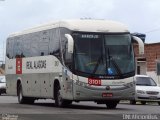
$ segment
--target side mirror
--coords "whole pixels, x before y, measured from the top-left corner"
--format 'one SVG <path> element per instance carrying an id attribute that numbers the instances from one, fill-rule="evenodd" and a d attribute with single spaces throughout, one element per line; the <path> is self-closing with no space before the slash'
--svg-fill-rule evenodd
<path id="1" fill-rule="evenodd" d="M 133 37 L 133 40 L 137 41 L 139 45 L 139 54 L 142 55 L 144 54 L 144 45 L 143 41 L 139 38 L 135 36 L 131 36 Z"/>
<path id="2" fill-rule="evenodd" d="M 66 39 L 67 37 L 68 43 L 68 53 L 73 53 L 74 43 L 73 37 L 69 34 L 65 34 Z"/>

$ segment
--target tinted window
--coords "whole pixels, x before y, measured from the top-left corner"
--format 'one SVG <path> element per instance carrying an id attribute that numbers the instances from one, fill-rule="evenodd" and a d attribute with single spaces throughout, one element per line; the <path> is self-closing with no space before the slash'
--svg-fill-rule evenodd
<path id="1" fill-rule="evenodd" d="M 136 85 L 141 86 L 157 86 L 157 85 L 153 79 L 149 77 L 136 77 Z"/>
<path id="2" fill-rule="evenodd" d="M 60 59 L 60 45 L 59 40 L 60 38 L 59 33 L 59 29 L 57 28 L 54 29 L 41 31 L 33 33 L 26 34 L 9 38 L 8 37 L 7 44 L 6 56 L 11 59 L 14 58 L 25 57 L 42 56 L 49 55 L 54 55 L 58 58 Z"/>

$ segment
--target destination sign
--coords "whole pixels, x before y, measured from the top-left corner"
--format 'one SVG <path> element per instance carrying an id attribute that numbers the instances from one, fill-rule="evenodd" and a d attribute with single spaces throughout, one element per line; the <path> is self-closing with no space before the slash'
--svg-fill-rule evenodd
<path id="1" fill-rule="evenodd" d="M 99 37 L 99 35 L 87 34 L 83 34 L 82 33 L 81 38 L 87 38 L 98 39 Z"/>

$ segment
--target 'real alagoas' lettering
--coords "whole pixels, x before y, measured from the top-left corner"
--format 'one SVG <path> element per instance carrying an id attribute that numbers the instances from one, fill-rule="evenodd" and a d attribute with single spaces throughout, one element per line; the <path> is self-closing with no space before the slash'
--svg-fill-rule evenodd
<path id="1" fill-rule="evenodd" d="M 46 60 L 39 60 L 37 61 L 27 61 L 26 64 L 26 69 L 45 69 L 46 67 Z"/>
<path id="2" fill-rule="evenodd" d="M 32 61 L 27 61 L 26 64 L 26 69 L 33 69 Z"/>

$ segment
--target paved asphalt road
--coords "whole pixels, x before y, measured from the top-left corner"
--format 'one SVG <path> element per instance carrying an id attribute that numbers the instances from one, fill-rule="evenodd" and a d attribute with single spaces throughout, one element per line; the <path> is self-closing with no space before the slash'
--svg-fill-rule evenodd
<path id="1" fill-rule="evenodd" d="M 160 120 L 160 107 L 157 103 L 153 104 L 141 105 L 140 104 L 136 105 L 129 105 L 128 103 L 124 102 L 120 104 L 118 104 L 117 109 L 106 109 L 106 105 L 97 105 L 96 103 L 92 102 L 86 102 L 74 103 L 67 108 L 59 108 L 55 107 L 54 102 L 53 100 L 39 100 L 34 102 L 36 103 L 32 105 L 18 104 L 17 99 L 17 97 L 7 96 L 3 95 L 1 96 L 0 97 L 0 119 L 4 120 L 5 116 L 6 118 L 8 117 L 13 119 L 10 120 L 17 120 L 16 117 L 18 117 L 18 120 L 107 120 L 112 120 L 133 119 L 144 119 L 142 120 L 150 118 L 155 120 L 158 119 Z"/>

